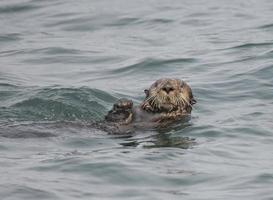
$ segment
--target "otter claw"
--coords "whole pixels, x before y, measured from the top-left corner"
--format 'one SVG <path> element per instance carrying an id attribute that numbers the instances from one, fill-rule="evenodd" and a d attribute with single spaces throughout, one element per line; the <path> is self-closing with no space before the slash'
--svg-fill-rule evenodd
<path id="1" fill-rule="evenodd" d="M 132 121 L 133 117 L 133 102 L 130 100 L 126 99 L 122 98 L 124 99 L 119 99 L 113 106 L 113 107 L 108 113 L 105 117 L 105 120 L 109 122 L 112 122 L 120 124 L 128 124 Z"/>
<path id="2" fill-rule="evenodd" d="M 127 100 L 129 99 L 121 98 L 123 99 L 119 99 L 114 105 L 113 108 L 114 110 L 121 109 L 130 109 L 133 107 L 133 103 L 132 100 Z"/>

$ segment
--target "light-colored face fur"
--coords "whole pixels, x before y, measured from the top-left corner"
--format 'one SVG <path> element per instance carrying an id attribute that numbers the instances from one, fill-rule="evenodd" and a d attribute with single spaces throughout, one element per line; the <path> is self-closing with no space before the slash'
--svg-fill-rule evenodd
<path id="1" fill-rule="evenodd" d="M 167 79 L 160 79 L 153 83 L 149 89 L 150 90 L 145 90 L 146 96 L 146 97 L 142 104 L 141 103 L 141 108 L 147 111 L 154 112 L 168 112 L 177 111 L 181 112 L 190 113 L 192 109 L 192 105 L 196 103 L 195 99 L 193 97 L 191 89 L 185 82 L 178 79 L 169 79 L 165 78 Z"/>

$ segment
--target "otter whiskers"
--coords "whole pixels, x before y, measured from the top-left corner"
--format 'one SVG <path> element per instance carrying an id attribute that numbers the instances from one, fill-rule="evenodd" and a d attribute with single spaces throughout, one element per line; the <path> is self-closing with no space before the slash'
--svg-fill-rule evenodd
<path id="1" fill-rule="evenodd" d="M 190 103 L 183 94 L 180 94 L 181 99 L 184 103 L 192 108 L 193 108 L 191 104 Z"/>

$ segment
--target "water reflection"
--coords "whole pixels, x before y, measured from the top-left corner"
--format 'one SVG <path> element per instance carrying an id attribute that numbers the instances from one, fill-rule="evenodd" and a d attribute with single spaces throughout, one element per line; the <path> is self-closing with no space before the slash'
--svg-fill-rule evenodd
<path id="1" fill-rule="evenodd" d="M 168 133 L 161 133 L 155 134 L 153 133 L 152 135 L 140 138 L 130 137 L 120 144 L 125 147 L 134 147 L 153 148 L 159 148 L 163 147 L 168 148 L 176 148 L 187 149 L 191 148 L 195 145 L 197 144 L 195 138 L 186 137 L 180 136 L 176 136 L 172 134 Z"/>

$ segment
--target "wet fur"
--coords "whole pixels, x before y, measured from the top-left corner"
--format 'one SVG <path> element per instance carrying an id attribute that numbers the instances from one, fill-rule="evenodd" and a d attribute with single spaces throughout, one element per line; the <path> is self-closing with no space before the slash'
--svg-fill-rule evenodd
<path id="1" fill-rule="evenodd" d="M 159 113 L 167 113 L 180 114 L 178 113 L 185 114 L 190 114 L 192 109 L 192 105 L 196 103 L 196 101 L 193 96 L 191 89 L 186 82 L 177 79 L 160 79 L 153 83 L 149 89 L 150 90 L 145 90 L 146 97 L 141 106 L 142 109 L 148 112 Z"/>
<path id="2" fill-rule="evenodd" d="M 143 102 L 138 106 L 133 106 L 132 100 L 122 99 L 120 100 L 114 105 L 112 110 L 108 112 L 108 114 L 105 118 L 107 123 L 106 124 L 106 130 L 111 130 L 106 132 L 115 133 L 113 132 L 119 133 L 130 132 L 136 129 L 148 129 L 161 127 L 165 127 L 179 120 L 187 118 L 191 113 L 192 107 L 196 102 L 193 96 L 192 91 L 188 84 L 181 80 L 177 79 L 170 79 L 166 78 L 164 79 L 160 79 L 153 83 L 150 88 L 144 91 L 146 96 Z"/>

